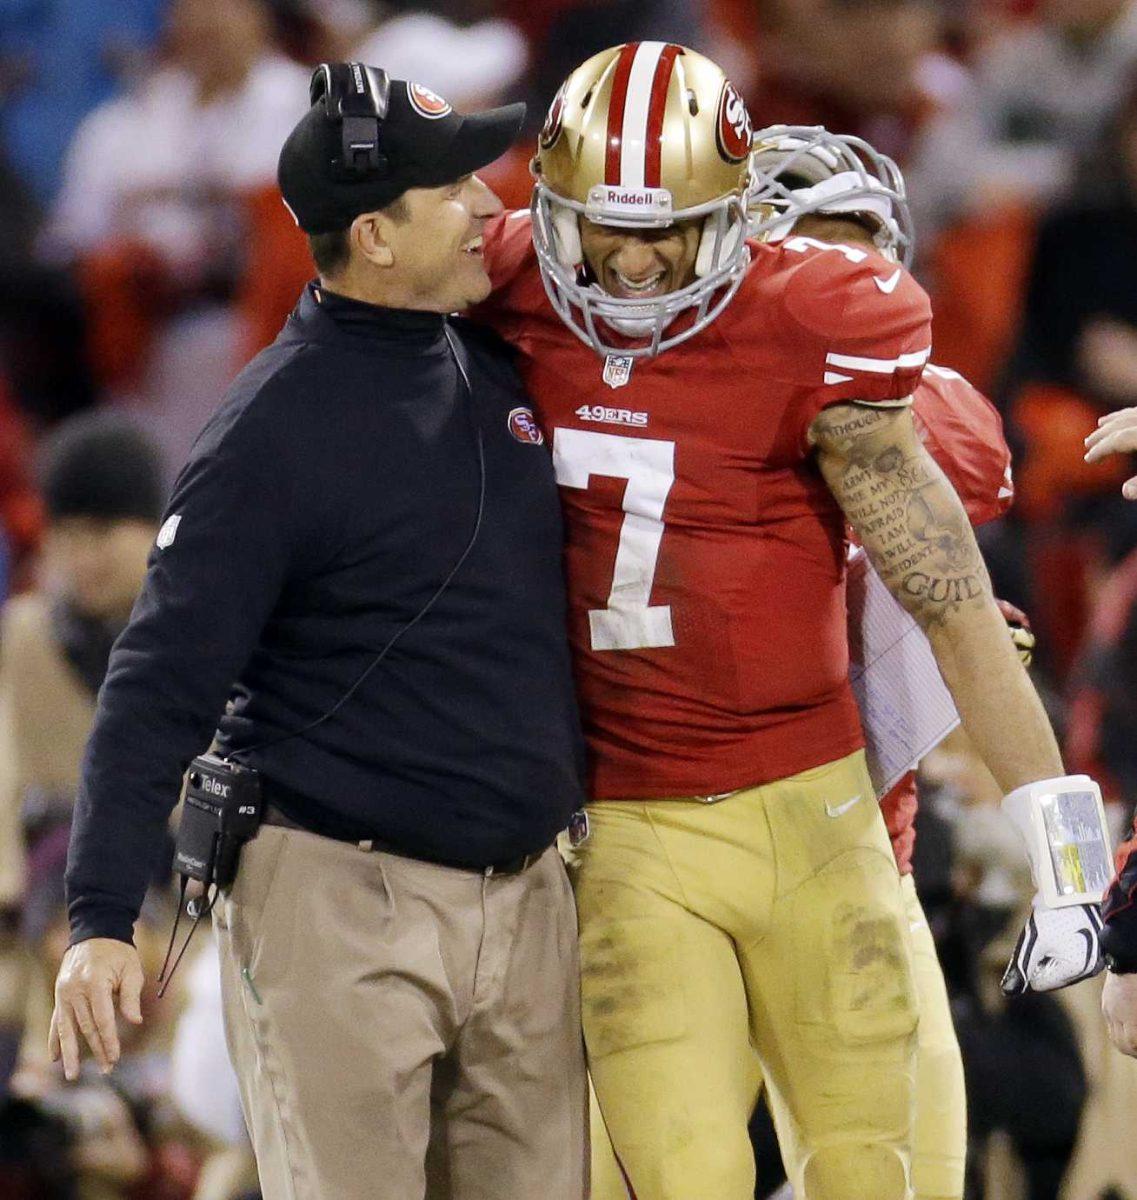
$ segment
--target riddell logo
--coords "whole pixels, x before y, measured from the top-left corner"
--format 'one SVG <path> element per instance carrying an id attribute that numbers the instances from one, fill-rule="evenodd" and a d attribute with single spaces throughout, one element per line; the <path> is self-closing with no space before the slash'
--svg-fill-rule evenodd
<path id="1" fill-rule="evenodd" d="M 656 196 L 651 192 L 622 189 L 609 187 L 605 189 L 604 200 L 606 204 L 624 207 L 634 207 L 653 208 L 657 206 Z"/>

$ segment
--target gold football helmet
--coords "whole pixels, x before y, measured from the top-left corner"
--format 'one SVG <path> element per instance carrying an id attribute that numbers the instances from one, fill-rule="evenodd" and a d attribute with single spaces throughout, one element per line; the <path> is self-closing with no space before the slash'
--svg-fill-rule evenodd
<path id="1" fill-rule="evenodd" d="M 857 216 L 871 227 L 878 250 L 886 256 L 909 267 L 914 249 L 914 231 L 903 177 L 895 162 L 858 137 L 834 134 L 819 126 L 775 125 L 755 132 L 750 165 L 749 236 L 768 243 L 784 240 L 799 217 L 808 214 Z"/>
<path id="2" fill-rule="evenodd" d="M 552 305 L 569 327 L 598 353 L 638 357 L 654 355 L 693 336 L 719 315 L 741 283 L 750 256 L 746 246 L 746 199 L 752 128 L 744 101 L 719 68 L 703 56 L 676 44 L 640 41 L 605 50 L 586 61 L 564 81 L 550 108 L 534 158 L 533 236 L 543 281 Z M 659 228 L 698 217 L 703 223 L 692 284 L 649 300 L 610 296 L 589 278 L 581 247 L 579 218 L 627 229 Z M 606 344 L 602 324 L 640 343 L 629 347 Z M 675 317 L 694 308 L 694 321 L 676 335 L 664 336 Z"/>

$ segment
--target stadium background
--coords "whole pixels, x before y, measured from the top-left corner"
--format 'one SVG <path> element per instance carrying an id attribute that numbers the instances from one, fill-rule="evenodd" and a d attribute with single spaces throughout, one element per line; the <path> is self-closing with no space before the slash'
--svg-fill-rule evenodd
<path id="1" fill-rule="evenodd" d="M 1102 412 L 1137 401 L 1137 0 L 449 0 L 412 4 L 349 0 L 1 0 L 0 5 L 0 597 L 7 598 L 0 630 L 0 1197 L 235 1200 L 255 1193 L 235 1099 L 219 1055 L 208 947 L 166 998 L 147 997 L 148 1020 L 115 1075 L 66 1087 L 44 1059 L 52 977 L 66 939 L 61 880 L 75 760 L 40 780 L 15 769 L 27 731 L 12 715 L 31 683 L 9 652 L 25 599 L 65 586 L 67 563 L 48 554 L 54 533 L 37 463 L 52 435 L 92 410 L 124 414 L 155 442 L 168 480 L 238 366 L 274 336 L 310 270 L 305 244 L 280 203 L 273 176 L 279 144 L 304 107 L 308 63 L 357 57 L 434 88 L 461 109 L 522 97 L 530 102 L 529 130 L 515 151 L 484 174 L 510 206 L 527 204 L 529 148 L 558 82 L 573 66 L 600 47 L 642 37 L 680 41 L 717 59 L 748 99 L 756 128 L 777 121 L 818 123 L 864 136 L 905 168 L 918 226 L 916 273 L 934 300 L 935 362 L 963 372 L 1000 406 L 1016 453 L 1017 502 L 1010 516 L 981 532 L 998 593 L 1029 613 L 1040 642 L 1033 669 L 1063 740 L 1069 766 L 1101 778 L 1118 829 L 1137 802 L 1137 508 L 1119 499 L 1127 464 L 1083 465 L 1080 442 Z M 967 1066 L 974 1149 L 968 1196 L 990 1200 L 1137 1200 L 1137 1064 L 1107 1049 L 1097 1013 L 1100 980 L 1059 996 L 1004 1002 L 996 987 L 1030 883 L 998 814 L 995 785 L 958 737 L 926 763 L 915 874 L 942 953 Z M 160 956 L 171 904 L 156 886 L 139 937 L 145 953 Z M 769 1130 L 759 1112 L 754 1127 L 764 1196 L 780 1182 Z M 93 700 L 81 695 L 80 726 Z"/>

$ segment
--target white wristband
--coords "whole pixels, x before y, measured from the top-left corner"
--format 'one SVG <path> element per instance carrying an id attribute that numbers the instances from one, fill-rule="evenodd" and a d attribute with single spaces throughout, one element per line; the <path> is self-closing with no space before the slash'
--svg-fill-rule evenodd
<path id="1" fill-rule="evenodd" d="M 1051 908 L 1099 902 L 1113 875 L 1112 858 L 1100 788 L 1088 775 L 1075 775 L 1035 782 L 1016 789 L 1004 798 L 1001 806 L 1023 839 L 1037 890 L 1042 903 Z"/>

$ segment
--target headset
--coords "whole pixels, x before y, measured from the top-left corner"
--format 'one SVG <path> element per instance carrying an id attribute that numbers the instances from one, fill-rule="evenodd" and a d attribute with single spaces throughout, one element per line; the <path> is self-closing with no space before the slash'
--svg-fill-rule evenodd
<path id="1" fill-rule="evenodd" d="M 382 126 L 388 114 L 390 93 L 390 79 L 384 70 L 356 62 L 321 63 L 312 74 L 309 91 L 311 106 L 322 103 L 327 119 L 341 122 L 342 156 L 333 163 L 334 170 L 341 180 L 352 182 L 364 178 L 382 177 L 389 172 L 389 161 L 381 149 Z"/>

